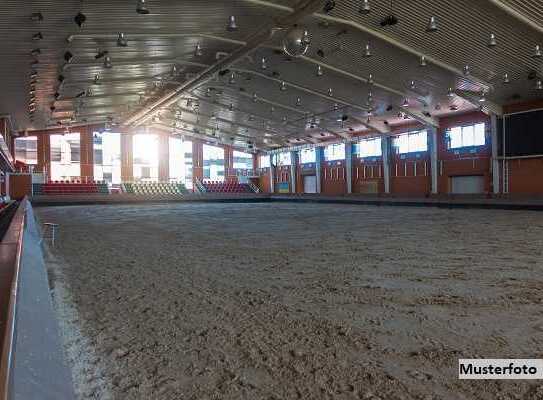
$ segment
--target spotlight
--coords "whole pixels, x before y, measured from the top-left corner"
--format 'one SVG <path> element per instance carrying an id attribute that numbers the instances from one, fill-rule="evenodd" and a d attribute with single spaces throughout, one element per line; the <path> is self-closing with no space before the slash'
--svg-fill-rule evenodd
<path id="1" fill-rule="evenodd" d="M 38 13 L 32 13 L 31 16 L 31 20 L 35 22 L 39 22 L 43 21 L 44 18 L 41 12 L 36 12 Z"/>
<path id="2" fill-rule="evenodd" d="M 540 79 L 539 78 L 536 82 L 536 90 L 543 90 L 543 81 Z"/>
<path id="3" fill-rule="evenodd" d="M 301 99 L 299 96 L 296 100 L 296 106 L 299 107 L 301 106 L 302 102 L 301 103 Z"/>
<path id="4" fill-rule="evenodd" d="M 409 107 L 409 102 L 408 98 L 405 98 L 403 102 L 402 107 L 407 107 L 405 108 Z"/>
<path id="5" fill-rule="evenodd" d="M 323 76 L 323 70 L 321 66 L 322 65 L 318 65 L 316 74 L 318 77 Z"/>
<path id="6" fill-rule="evenodd" d="M 108 69 L 112 68 L 113 65 L 112 64 L 111 58 L 110 56 L 106 56 L 104 59 L 104 63 L 103 64 L 104 68 Z"/>
<path id="7" fill-rule="evenodd" d="M 65 63 L 70 63 L 73 59 L 73 55 L 70 51 L 66 51 L 64 54 L 64 60 L 67 62 Z"/>
<path id="8" fill-rule="evenodd" d="M 118 34 L 117 45 L 119 47 L 127 47 L 128 45 L 128 43 L 124 34 L 125 33 L 120 33 Z"/>
<path id="9" fill-rule="evenodd" d="M 286 84 L 283 80 L 280 85 L 280 90 L 282 91 L 286 91 L 287 89 Z"/>
<path id="10" fill-rule="evenodd" d="M 136 11 L 138 14 L 145 15 L 149 14 L 149 10 L 146 5 L 145 2 L 145 0 L 138 0 L 137 2 L 137 6 Z"/>
<path id="11" fill-rule="evenodd" d="M 336 5 L 334 0 L 327 0 L 323 8 L 323 12 L 327 14 L 331 12 L 334 9 Z"/>
<path id="12" fill-rule="evenodd" d="M 34 57 L 36 57 L 40 55 L 41 53 L 41 49 L 37 48 L 32 50 L 31 51 L 31 55 Z"/>
<path id="13" fill-rule="evenodd" d="M 258 97 L 256 93 L 253 93 L 253 94 L 252 98 L 253 102 L 257 102 L 258 101 Z"/>
<path id="14" fill-rule="evenodd" d="M 78 25 L 79 28 L 82 28 L 83 24 L 85 23 L 87 18 L 86 17 L 83 13 L 79 12 L 74 18 L 74 22 Z"/>
<path id="15" fill-rule="evenodd" d="M 454 97 L 455 94 L 453 88 L 449 88 L 447 94 L 448 97 L 450 98 Z"/>
<path id="16" fill-rule="evenodd" d="M 487 46 L 491 48 L 496 46 L 497 44 L 497 42 L 496 37 L 494 33 L 490 33 L 489 41 Z"/>
<path id="17" fill-rule="evenodd" d="M 469 65 L 465 65 L 463 68 L 463 74 L 466 76 L 470 75 L 470 69 Z"/>
<path id="18" fill-rule="evenodd" d="M 364 15 L 368 15 L 370 13 L 371 9 L 370 5 L 369 0 L 363 0 L 362 4 L 359 10 L 359 13 Z"/>
<path id="19" fill-rule="evenodd" d="M 331 97 L 333 96 L 333 92 L 332 88 L 329 88 L 328 91 L 328 96 Z"/>
<path id="20" fill-rule="evenodd" d="M 266 58 L 263 57 L 261 61 L 261 68 L 262 70 L 266 70 L 267 68 L 267 63 Z"/>
<path id="21" fill-rule="evenodd" d="M 430 19 L 429 23 L 426 30 L 428 32 L 436 32 L 438 29 L 437 22 L 435 16 L 431 16 Z"/>
<path id="22" fill-rule="evenodd" d="M 41 32 L 39 32 L 37 33 L 32 36 L 32 40 L 36 41 L 44 39 L 43 38 L 43 36 Z"/>
<path id="23" fill-rule="evenodd" d="M 203 53 L 201 47 L 199 43 L 197 43 L 195 49 L 195 53 L 194 53 L 196 57 L 199 57 L 203 55 Z"/>
<path id="24" fill-rule="evenodd" d="M 234 106 L 233 103 L 230 103 L 229 110 L 232 111 L 234 110 Z"/>
<path id="25" fill-rule="evenodd" d="M 236 83 L 235 76 L 234 72 L 232 72 L 230 77 L 229 80 L 229 84 L 234 84 Z"/>
<path id="26" fill-rule="evenodd" d="M 508 75 L 508 73 L 504 73 L 503 78 L 503 84 L 508 84 L 510 83 L 510 79 Z"/>
<path id="27" fill-rule="evenodd" d="M 411 80 L 413 81 L 410 81 L 410 85 L 409 86 L 411 90 L 414 90 L 416 87 L 415 81 Z"/>
<path id="28" fill-rule="evenodd" d="M 534 52 L 532 56 L 534 58 L 541 58 L 543 55 L 541 50 L 540 45 L 536 45 L 534 51 Z"/>
<path id="29" fill-rule="evenodd" d="M 365 57 L 371 57 L 372 55 L 370 45 L 368 42 L 365 46 L 364 52 L 363 55 Z"/>
<path id="30" fill-rule="evenodd" d="M 97 73 L 94 77 L 94 79 L 93 84 L 96 85 L 101 85 L 100 75 L 98 74 Z"/>
<path id="31" fill-rule="evenodd" d="M 238 27 L 234 16 L 233 15 L 229 17 L 229 19 L 228 24 L 226 29 L 230 32 L 233 32 L 238 30 Z"/>
<path id="32" fill-rule="evenodd" d="M 419 66 L 424 67 L 428 66 L 427 65 L 427 61 L 425 56 L 423 54 L 420 58 L 420 61 Z"/>
<path id="33" fill-rule="evenodd" d="M 367 82 L 369 85 L 373 85 L 374 83 L 373 73 L 372 75 L 371 73 L 368 75 Z"/>

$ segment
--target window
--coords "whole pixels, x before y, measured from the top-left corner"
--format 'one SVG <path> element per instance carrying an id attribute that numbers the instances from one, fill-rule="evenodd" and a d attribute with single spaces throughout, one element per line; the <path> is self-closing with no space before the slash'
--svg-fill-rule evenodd
<path id="1" fill-rule="evenodd" d="M 193 160 L 192 149 L 193 145 L 192 141 L 182 141 L 182 151 L 184 155 L 184 164 L 185 180 L 185 184 L 186 188 L 192 190 L 193 188 L 193 181 L 192 183 L 193 176 Z"/>
<path id="2" fill-rule="evenodd" d="M 363 140 L 355 144 L 355 152 L 359 158 L 374 157 L 380 157 L 382 154 L 381 142 L 381 138 L 375 138 Z"/>
<path id="3" fill-rule="evenodd" d="M 398 154 L 403 154 L 410 153 L 427 151 L 427 133 L 426 129 L 421 131 L 409 132 L 401 135 L 394 138 L 393 145 L 397 150 Z"/>
<path id="4" fill-rule="evenodd" d="M 224 158 L 224 149 L 221 147 L 212 146 L 203 144 L 203 178 L 208 180 L 217 181 L 224 181 L 225 177 Z"/>
<path id="5" fill-rule="evenodd" d="M 252 170 L 253 168 L 253 155 L 249 153 L 242 152 L 233 150 L 233 168 L 236 169 Z"/>
<path id="6" fill-rule="evenodd" d="M 158 136 L 151 134 L 138 134 L 133 136 L 133 176 L 136 181 L 158 182 Z"/>
<path id="7" fill-rule="evenodd" d="M 456 149 L 464 147 L 483 146 L 485 145 L 485 123 L 480 123 L 478 124 L 451 128 L 447 133 L 449 141 L 449 149 Z"/>
<path id="8" fill-rule="evenodd" d="M 185 182 L 185 155 L 183 149 L 183 142 L 181 138 L 177 137 L 169 137 L 169 180 L 173 182 Z"/>
<path id="9" fill-rule="evenodd" d="M 100 133 L 96 131 L 93 135 L 94 163 L 94 180 L 102 180 L 112 184 L 121 184 L 121 151 L 120 144 L 121 140 L 120 133 L 107 132 Z"/>
<path id="10" fill-rule="evenodd" d="M 270 156 L 267 154 L 261 154 L 259 158 L 259 167 L 262 168 L 269 168 L 270 166 Z"/>
<path id="11" fill-rule="evenodd" d="M 80 170 L 80 133 L 70 133 L 68 134 L 60 135 L 58 134 L 50 136 L 50 145 L 51 163 L 50 172 L 51 180 L 69 180 L 72 178 L 79 178 L 81 173 Z"/>
<path id="12" fill-rule="evenodd" d="M 309 149 L 304 149 L 300 151 L 300 162 L 301 164 L 310 163 L 315 163 L 316 161 L 316 152 L 315 148 L 307 148 Z"/>
<path id="13" fill-rule="evenodd" d="M 286 166 L 291 165 L 291 156 L 290 152 L 282 152 L 284 153 L 279 153 L 275 154 L 274 158 L 276 166 Z"/>
<path id="14" fill-rule="evenodd" d="M 15 138 L 15 158 L 16 160 L 28 165 L 33 165 L 37 164 L 37 137 L 23 137 L 19 138 Z"/>
<path id="15" fill-rule="evenodd" d="M 345 144 L 343 143 L 339 143 L 337 144 L 333 144 L 328 146 L 324 148 L 324 157 L 325 161 L 344 160 L 345 158 Z"/>

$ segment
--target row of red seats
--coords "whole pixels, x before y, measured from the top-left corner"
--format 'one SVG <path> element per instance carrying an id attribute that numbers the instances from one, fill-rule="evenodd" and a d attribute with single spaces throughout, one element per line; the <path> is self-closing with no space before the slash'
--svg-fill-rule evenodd
<path id="1" fill-rule="evenodd" d="M 43 194 L 76 194 L 95 193 L 99 193 L 100 191 L 97 185 L 88 183 L 83 184 L 71 183 L 50 183 L 46 184 L 43 184 L 41 188 Z"/>
<path id="2" fill-rule="evenodd" d="M 96 184 L 103 184 L 106 182 L 104 181 L 88 181 L 84 182 L 79 180 L 70 181 L 66 180 L 61 180 L 59 181 L 55 180 L 47 183 L 48 184 Z"/>
<path id="3" fill-rule="evenodd" d="M 233 183 L 215 182 L 210 182 L 208 183 L 204 183 L 204 188 L 205 186 L 207 192 L 220 193 L 244 193 L 251 192 L 246 184 Z"/>

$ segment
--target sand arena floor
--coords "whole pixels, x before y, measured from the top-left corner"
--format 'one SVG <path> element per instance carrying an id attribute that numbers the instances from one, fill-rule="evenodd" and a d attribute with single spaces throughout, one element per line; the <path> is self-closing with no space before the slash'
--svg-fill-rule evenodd
<path id="1" fill-rule="evenodd" d="M 354 399 L 381 400 L 543 399 L 543 381 L 458 381 L 457 374 L 458 358 L 543 358 L 543 212 L 444 209 L 284 203 L 220 204 L 192 204 L 54 207 L 36 209 L 41 221 L 60 223 L 60 241 L 46 255 L 55 305 L 58 312 L 67 355 L 80 399 L 263 399 Z"/>

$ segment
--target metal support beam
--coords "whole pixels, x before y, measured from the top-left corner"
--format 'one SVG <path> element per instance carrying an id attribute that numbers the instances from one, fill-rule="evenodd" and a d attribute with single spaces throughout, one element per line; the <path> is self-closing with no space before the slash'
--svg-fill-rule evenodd
<path id="1" fill-rule="evenodd" d="M 300 154 L 296 151 L 291 151 L 291 160 L 290 171 L 291 189 L 291 193 L 296 193 L 297 172 L 298 164 L 298 154 Z"/>
<path id="2" fill-rule="evenodd" d="M 381 139 L 382 156 L 383 166 L 384 190 L 385 194 L 391 194 L 390 183 L 390 164 L 391 144 L 391 140 L 390 136 L 383 136 Z"/>
<path id="3" fill-rule="evenodd" d="M 352 170 L 353 154 L 352 150 L 353 148 L 353 144 L 352 142 L 348 142 L 346 143 L 345 144 L 345 164 L 347 189 L 347 193 L 350 194 L 352 193 Z"/>
<path id="4" fill-rule="evenodd" d="M 492 114 L 490 122 L 491 138 L 492 160 L 492 176 L 493 194 L 500 194 L 500 174 L 498 150 L 498 122 L 496 114 Z"/>
<path id="5" fill-rule="evenodd" d="M 437 128 L 429 126 L 427 129 L 430 155 L 430 160 L 431 182 L 431 194 L 438 194 L 438 145 Z"/>
<path id="6" fill-rule="evenodd" d="M 522 13 L 516 10 L 512 7 L 508 5 L 504 2 L 500 0 L 489 0 L 489 2 L 493 4 L 497 7 L 501 9 L 519 21 L 542 34 L 543 32 L 543 25 L 538 24 L 536 21 L 529 18 Z"/>

